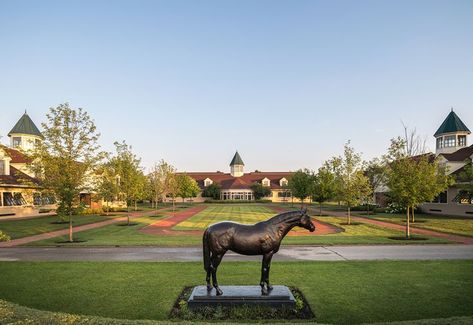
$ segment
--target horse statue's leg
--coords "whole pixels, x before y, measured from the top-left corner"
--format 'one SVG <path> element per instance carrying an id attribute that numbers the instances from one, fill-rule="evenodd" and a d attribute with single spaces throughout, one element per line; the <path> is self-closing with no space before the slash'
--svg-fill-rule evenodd
<path id="1" fill-rule="evenodd" d="M 273 254 L 273 252 L 271 252 L 264 255 L 263 256 L 261 274 L 261 279 L 260 283 L 262 295 L 268 295 L 269 293 L 273 288 L 269 283 L 269 275 L 270 265 Z"/>
<path id="2" fill-rule="evenodd" d="M 211 271 L 212 277 L 213 286 L 216 290 L 216 295 L 218 296 L 223 294 L 222 290 L 219 287 L 216 274 L 217 272 L 218 267 L 225 253 L 224 251 L 223 253 L 219 254 L 212 254 L 211 258 L 212 268 L 212 273 Z"/>

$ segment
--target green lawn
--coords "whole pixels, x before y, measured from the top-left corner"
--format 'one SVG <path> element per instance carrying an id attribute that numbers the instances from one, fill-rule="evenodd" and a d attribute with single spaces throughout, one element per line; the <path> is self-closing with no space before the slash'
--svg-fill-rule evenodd
<path id="1" fill-rule="evenodd" d="M 245 224 L 252 224 L 269 219 L 277 213 L 268 206 L 252 204 L 243 205 L 231 204 L 227 205 L 219 204 L 217 205 L 210 205 L 204 210 L 184 221 L 173 227 L 173 230 L 204 230 L 211 224 L 225 220 L 237 222 Z"/>
<path id="2" fill-rule="evenodd" d="M 271 274 L 273 283 L 295 286 L 302 290 L 317 316 L 317 322 L 343 324 L 394 321 L 473 315 L 473 279 L 471 275 L 473 268 L 473 261 L 377 261 L 373 262 L 273 262 Z M 0 264 L 2 278 L 0 285 L 0 298 L 36 309 L 128 319 L 150 319 L 165 320 L 178 294 L 183 287 L 204 283 L 204 274 L 201 263 L 145 263 L 85 262 L 4 262 Z M 219 270 L 220 284 L 258 284 L 260 263 L 248 262 L 224 262 Z"/>
<path id="3" fill-rule="evenodd" d="M 13 239 L 34 235 L 57 230 L 69 228 L 69 223 L 58 224 L 54 223 L 60 220 L 57 216 L 44 216 L 46 217 L 41 217 L 29 219 L 9 220 L 0 220 L 0 230 L 8 234 Z M 106 217 L 107 216 L 89 215 L 82 215 L 80 216 L 73 216 L 73 226 L 78 226 L 97 222 L 109 219 L 116 216 L 112 216 Z"/>
<path id="4" fill-rule="evenodd" d="M 140 245 L 179 246 L 201 246 L 201 236 L 196 234 L 184 235 L 169 235 L 163 236 L 144 234 L 138 230 L 157 221 L 158 217 L 142 217 L 131 221 L 137 225 L 127 227 L 112 225 L 77 233 L 76 239 L 85 241 L 77 243 L 63 245 L 86 246 L 100 246 L 119 245 L 124 246 L 129 245 L 136 246 Z M 403 241 L 393 240 L 388 237 L 403 236 L 403 232 L 387 229 L 372 225 L 364 224 L 348 226 L 343 224 L 346 218 L 328 217 L 317 217 L 322 221 L 333 224 L 345 230 L 337 234 L 323 235 L 295 236 L 288 236 L 284 239 L 283 244 L 306 245 L 369 244 L 409 244 L 450 243 L 443 239 L 433 238 L 423 241 Z M 224 220 L 230 220 L 243 223 L 252 224 L 269 218 L 275 214 L 270 206 L 254 204 L 212 204 L 199 213 L 173 227 L 173 230 L 181 231 L 190 230 L 203 230 L 210 224 Z M 27 244 L 35 246 L 50 245 L 57 245 L 57 241 L 65 241 L 66 237 L 49 239 Z"/>
<path id="5" fill-rule="evenodd" d="M 473 218 L 448 216 L 440 216 L 424 214 L 415 214 L 415 223 L 411 223 L 412 228 L 413 227 L 428 229 L 443 232 L 473 237 Z M 398 214 L 378 213 L 374 215 L 367 215 L 363 214 L 362 216 L 372 218 L 383 221 L 393 222 L 393 223 L 405 225 L 405 214 Z"/>

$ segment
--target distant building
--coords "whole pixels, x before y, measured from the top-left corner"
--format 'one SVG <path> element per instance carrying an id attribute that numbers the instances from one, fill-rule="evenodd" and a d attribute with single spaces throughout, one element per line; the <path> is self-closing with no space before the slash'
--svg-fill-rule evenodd
<path id="1" fill-rule="evenodd" d="M 243 172 L 245 164 L 237 151 L 230 163 L 230 173 L 224 173 L 219 171 L 215 172 L 190 172 L 186 174 L 196 180 L 202 191 L 209 186 L 215 183 L 219 184 L 221 188 L 220 199 L 224 201 L 229 200 L 254 200 L 253 192 L 250 186 L 255 183 L 259 183 L 271 190 L 271 195 L 262 199 L 270 200 L 274 202 L 283 202 L 291 200 L 291 196 L 289 191 L 285 187 L 288 183 L 289 178 L 292 176 L 293 172 L 262 172 L 258 171 L 247 173 Z M 202 197 L 202 192 L 193 201 L 201 202 L 208 198 Z"/>
<path id="2" fill-rule="evenodd" d="M 30 215 L 37 214 L 42 210 L 47 211 L 55 207 L 55 201 L 53 197 L 42 195 L 40 191 L 41 185 L 29 167 L 30 161 L 27 155 L 28 151 L 34 149 L 35 146 L 43 140 L 43 136 L 26 112 L 25 112 L 8 134 L 10 138 L 10 147 L 0 144 L 0 216 L 19 215 Z"/>
<path id="3" fill-rule="evenodd" d="M 431 159 L 438 157 L 439 163 L 447 165 L 448 174 L 456 178 L 473 159 L 473 145 L 468 145 L 468 137 L 471 133 L 469 129 L 452 109 L 446 118 L 435 133 L 436 143 L 436 152 L 429 154 Z M 473 216 L 473 204 L 472 199 L 468 193 L 464 192 L 458 184 L 454 184 L 442 193 L 432 202 L 425 203 L 420 207 L 424 212 L 436 214 L 444 214 L 462 216 Z"/>

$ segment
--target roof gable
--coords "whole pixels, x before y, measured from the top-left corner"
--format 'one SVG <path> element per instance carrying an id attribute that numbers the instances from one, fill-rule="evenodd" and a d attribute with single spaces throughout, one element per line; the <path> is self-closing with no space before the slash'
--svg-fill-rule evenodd
<path id="1" fill-rule="evenodd" d="M 441 134 L 462 131 L 470 133 L 470 131 L 457 115 L 453 110 L 448 114 L 448 115 L 439 128 L 435 133 L 434 136 L 437 136 Z"/>
<path id="2" fill-rule="evenodd" d="M 26 112 L 25 112 L 12 129 L 8 134 L 9 137 L 13 134 L 26 134 L 33 135 L 41 137 L 44 137 L 31 119 Z"/>

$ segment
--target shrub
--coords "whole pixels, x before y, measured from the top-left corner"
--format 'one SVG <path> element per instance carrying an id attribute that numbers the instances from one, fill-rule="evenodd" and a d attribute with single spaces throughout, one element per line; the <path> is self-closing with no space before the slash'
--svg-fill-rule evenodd
<path id="1" fill-rule="evenodd" d="M 0 229 L 0 242 L 6 241 L 10 241 L 11 237 L 10 239 L 10 236 L 5 233 L 3 233 Z"/>

